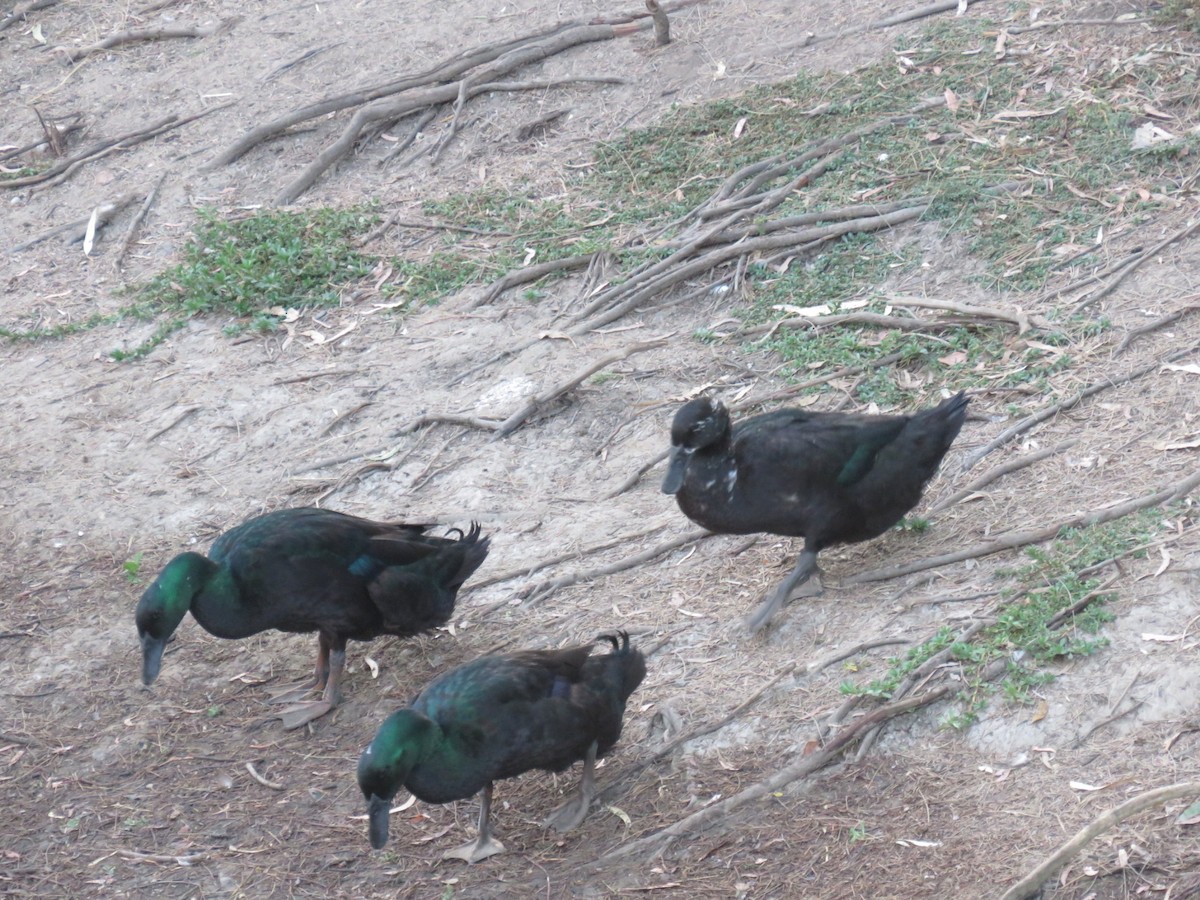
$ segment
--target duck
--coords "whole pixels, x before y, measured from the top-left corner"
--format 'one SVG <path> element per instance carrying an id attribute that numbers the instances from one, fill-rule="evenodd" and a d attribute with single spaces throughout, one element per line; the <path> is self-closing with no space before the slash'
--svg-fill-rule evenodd
<path id="1" fill-rule="evenodd" d="M 142 594 L 134 614 L 142 652 L 142 682 L 150 686 L 159 675 L 164 648 L 188 611 L 205 630 L 219 638 L 240 639 L 268 630 L 318 634 L 318 652 L 313 681 L 287 688 L 274 699 L 292 703 L 314 688 L 322 692 L 320 699 L 298 702 L 279 713 L 285 729 L 295 729 L 328 713 L 340 703 L 347 640 L 369 640 L 382 635 L 413 636 L 448 622 L 453 612 L 459 588 L 487 558 L 489 541 L 475 522 L 466 533 L 454 528 L 449 538 L 425 534 L 432 525 L 379 522 L 325 509 L 307 507 L 276 510 L 253 518 L 221 534 L 206 555 L 189 551 L 172 558 Z"/>
<path id="2" fill-rule="evenodd" d="M 752 635 L 765 626 L 795 589 L 815 574 L 821 579 L 816 555 L 827 546 L 872 540 L 900 521 L 916 504 L 964 424 L 969 398 L 962 391 L 934 406 L 912 415 L 873 415 L 784 408 L 733 423 L 726 407 L 719 400 L 701 395 L 676 410 L 671 427 L 671 446 L 661 491 L 674 496 L 683 515 L 712 532 L 730 534 L 764 533 L 804 538 L 804 548 L 791 572 L 745 621 Z"/>
<path id="3" fill-rule="evenodd" d="M 560 773 L 582 759 L 584 766 L 577 793 L 544 822 L 545 826 L 566 833 L 582 823 L 594 798 L 596 760 L 605 756 L 620 738 L 627 700 L 646 676 L 645 656 L 631 645 L 627 631 L 600 636 L 592 643 L 560 649 L 486 655 L 439 675 L 421 691 L 410 705 L 389 715 L 358 760 L 357 782 L 367 802 L 369 843 L 377 851 L 388 843 L 390 801 L 402 787 L 424 802 L 440 804 L 481 794 L 477 839 L 442 854 L 472 864 L 506 850 L 492 832 L 490 818 L 494 782 L 537 769 Z M 610 642 L 613 649 L 605 655 L 591 655 L 597 642 Z"/>

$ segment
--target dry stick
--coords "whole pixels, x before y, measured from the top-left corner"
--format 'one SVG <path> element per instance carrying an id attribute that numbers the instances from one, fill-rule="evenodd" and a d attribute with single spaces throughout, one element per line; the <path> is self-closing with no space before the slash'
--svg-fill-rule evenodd
<path id="1" fill-rule="evenodd" d="M 821 35 L 809 34 L 803 40 L 784 46 L 783 50 L 798 49 L 874 30 L 880 30 L 945 12 L 957 10 L 962 0 L 944 0 L 934 4 L 861 26 L 857 26 L 837 32 Z M 965 0 L 966 5 L 973 5 L 983 0 Z"/>
<path id="2" fill-rule="evenodd" d="M 472 580 L 471 586 L 476 589 L 522 577 L 528 577 L 539 571 L 548 567 L 592 555 L 632 541 L 640 539 L 656 533 L 663 529 L 664 525 L 657 525 L 634 534 L 622 536 L 600 544 L 581 549 L 560 554 L 556 556 L 540 560 L 535 563 L 501 573 L 483 580 Z"/>
<path id="3" fill-rule="evenodd" d="M 1158 370 L 1160 366 L 1200 349 L 1200 345 L 1193 346 L 1176 351 L 1148 365 L 1120 376 L 1090 385 L 1067 400 L 1029 416 L 1009 428 L 980 448 L 969 455 L 962 465 L 961 471 L 967 471 L 989 453 L 1044 421 L 1072 408 L 1087 398 L 1110 388 L 1125 384 Z"/>
<path id="4" fill-rule="evenodd" d="M 1101 833 L 1115 827 L 1129 817 L 1167 801 L 1200 794 L 1200 781 L 1179 783 L 1142 793 L 1107 811 L 1094 820 L 1002 895 L 999 900 L 1026 900 L 1036 895 L 1041 885 Z"/>
<path id="5" fill-rule="evenodd" d="M 69 135 L 83 128 L 82 124 L 75 122 L 61 126 L 56 123 L 49 125 L 43 121 L 39 112 L 35 109 L 44 132 L 43 136 L 37 140 L 20 147 L 15 147 L 0 153 L 0 161 L 4 161 L 21 155 L 36 149 L 43 145 L 51 145 L 52 150 L 55 142 L 61 145 Z M 54 141 L 50 139 L 47 134 L 56 136 Z"/>
<path id="6" fill-rule="evenodd" d="M 811 327 L 815 328 L 853 325 L 858 324 L 901 331 L 932 331 L 953 327 L 989 327 L 989 323 L 979 321 L 973 318 L 947 318 L 935 320 L 920 319 L 912 316 L 897 316 L 866 312 L 824 316 L 798 316 L 740 330 L 738 334 L 745 337 L 752 337 L 773 332 L 781 328 Z"/>
<path id="7" fill-rule="evenodd" d="M 275 205 L 287 205 L 304 193 L 331 166 L 350 152 L 364 129 L 373 122 L 393 120 L 424 107 L 457 99 L 462 102 L 483 91 L 483 85 L 469 86 L 476 82 L 486 82 L 517 69 L 546 59 L 569 48 L 616 37 L 613 26 L 596 26 L 576 26 L 537 42 L 524 44 L 481 67 L 459 83 L 431 87 L 413 96 L 376 100 L 356 111 L 340 137 L 316 157 L 275 199 Z"/>
<path id="8" fill-rule="evenodd" d="M 900 682 L 891 695 L 891 700 L 901 700 L 916 687 L 922 684 L 954 654 L 957 645 L 968 642 L 986 626 L 984 621 L 976 621 L 961 632 L 951 644 L 931 656 Z M 873 746 L 883 727 L 881 723 L 864 734 L 855 756 L 855 762 L 861 762 Z"/>
<path id="9" fill-rule="evenodd" d="M 289 61 L 278 66 L 261 79 L 264 83 L 272 80 L 284 72 L 322 53 L 342 45 L 346 41 L 338 41 L 319 47 L 311 48 L 299 56 Z"/>
<path id="10" fill-rule="evenodd" d="M 645 5 L 653 20 L 655 35 L 655 45 L 659 47 L 665 46 L 670 43 L 670 31 L 669 18 L 657 0 L 645 0 Z"/>
<path id="11" fill-rule="evenodd" d="M 880 707 L 847 728 L 823 748 L 807 756 L 803 756 L 766 779 L 718 803 L 713 804 L 665 828 L 621 846 L 596 860 L 595 865 L 606 866 L 619 859 L 653 848 L 656 852 L 675 838 L 711 827 L 717 821 L 747 803 L 770 795 L 792 782 L 821 769 L 838 756 L 841 750 L 858 736 L 878 724 L 903 713 L 930 705 L 947 697 L 956 689 L 952 685 L 943 685 L 922 695 Z"/>
<path id="12" fill-rule="evenodd" d="M 697 529 L 650 548 L 642 552 L 602 567 L 588 571 L 572 573 L 552 580 L 529 586 L 517 595 L 526 600 L 525 609 L 542 602 L 559 589 L 631 569 L 663 554 L 706 538 L 713 537 L 713 533 L 705 529 Z"/>
<path id="13" fill-rule="evenodd" d="M 257 771 L 252 762 L 246 761 L 245 768 L 255 781 L 268 788 L 275 790 L 284 790 L 284 786 L 280 784 L 270 781 L 263 776 Z"/>
<path id="14" fill-rule="evenodd" d="M 659 338 L 637 343 L 600 359 L 557 386 L 537 396 L 532 397 L 522 406 L 497 427 L 494 441 L 502 438 L 513 432 L 531 416 L 565 394 L 573 390 L 594 374 L 612 364 L 635 354 L 665 346 L 665 339 Z"/>
<path id="15" fill-rule="evenodd" d="M 131 246 L 134 236 L 144 220 L 155 200 L 159 191 L 169 172 L 164 171 L 146 198 L 138 212 L 128 226 L 120 248 L 113 263 L 113 269 L 119 269 Z"/>
<path id="16" fill-rule="evenodd" d="M 34 185 L 54 179 L 53 184 L 65 179 L 84 163 L 130 147 L 177 128 L 232 105 L 231 101 L 181 119 L 174 114 L 147 128 L 103 141 L 62 160 L 40 173 L 15 179 L 0 180 L 0 187 L 10 188 Z"/>
<path id="17" fill-rule="evenodd" d="M 1079 301 L 1071 312 L 1073 316 L 1091 304 L 1100 300 L 1113 291 L 1122 281 L 1145 261 L 1173 243 L 1188 237 L 1200 228 L 1200 218 L 1197 218 L 1194 222 L 1170 236 L 1125 262 L 1104 287 Z"/>
<path id="18" fill-rule="evenodd" d="M 27 2 L 16 4 L 13 9 L 0 19 L 0 31 L 7 29 L 30 12 L 41 10 L 55 5 L 59 0 L 27 0 Z"/>
<path id="19" fill-rule="evenodd" d="M 206 168 L 214 168 L 230 164 L 262 142 L 299 123 L 366 103 L 410 89 L 453 80 L 475 67 L 493 60 L 529 42 L 558 33 L 570 24 L 560 24 L 549 30 L 533 35 L 528 35 L 498 44 L 488 45 L 456 55 L 451 59 L 427 71 L 379 86 L 365 88 L 330 98 L 293 111 L 253 129 L 216 157 Z"/>
<path id="20" fill-rule="evenodd" d="M 470 310 L 492 302 L 504 293 L 514 287 L 536 281 L 550 274 L 563 271 L 569 271 L 585 268 L 603 251 L 567 257 L 511 271 L 487 287 L 478 297 L 463 305 L 462 310 Z"/>
<path id="21" fill-rule="evenodd" d="M 864 651 L 885 646 L 908 644 L 910 639 L 897 637 L 869 640 L 834 652 L 821 659 L 802 665 L 798 661 L 786 666 L 758 690 L 728 713 L 719 719 L 704 723 L 670 741 L 637 763 L 630 771 L 624 772 L 619 779 L 609 784 L 599 795 L 600 800 L 614 796 L 622 785 L 657 761 L 667 756 L 677 748 L 698 738 L 719 730 L 738 718 L 741 714 L 754 705 L 773 688 L 786 678 L 797 672 L 805 676 L 815 674 L 827 667 Z"/>
<path id="22" fill-rule="evenodd" d="M 963 315 L 1002 320 L 1016 324 L 1019 334 L 1024 334 L 1033 325 L 1042 328 L 1049 327 L 1049 323 L 1039 317 L 1032 317 L 1024 313 L 1019 309 L 1014 313 L 992 307 L 981 307 L 950 301 L 945 301 L 928 298 L 916 298 L 890 294 L 887 298 L 892 304 L 936 309 L 959 313 Z"/>
<path id="23" fill-rule="evenodd" d="M 1144 326 L 1129 331 L 1114 350 L 1114 356 L 1124 352 L 1137 338 L 1172 324 L 1187 315 L 1200 309 L 1198 305 L 1189 305 L 1154 321 Z M 1185 299 L 1190 300 L 1200 299 L 1200 294 Z"/>
<path id="24" fill-rule="evenodd" d="M 189 854 L 171 855 L 167 854 L 147 853 L 132 850 L 120 849 L 113 852 L 125 859 L 136 862 L 152 862 L 173 863 L 183 866 L 189 866 L 196 862 L 209 858 L 212 854 L 207 851 Z"/>
<path id="25" fill-rule="evenodd" d="M 1079 439 L 1071 439 L 1057 445 L 1015 458 L 992 469 L 978 477 L 960 490 L 941 500 L 928 509 L 928 514 L 934 514 L 954 505 L 989 484 L 1003 476 L 1036 463 L 1044 459 L 1072 448 L 1079 443 Z"/>
<path id="26" fill-rule="evenodd" d="M 212 25 L 202 26 L 160 26 L 138 29 L 132 29 L 116 33 L 96 43 L 78 48 L 56 47 L 52 52 L 59 54 L 69 63 L 74 63 L 89 55 L 118 46 L 134 43 L 167 39 L 184 38 L 205 38 L 221 33 L 240 21 L 240 16 L 220 21 Z"/>
<path id="27" fill-rule="evenodd" d="M 1157 505 L 1187 494 L 1200 484 L 1200 470 L 1158 492 L 1114 506 L 1080 513 L 1049 526 L 1006 534 L 994 540 L 952 553 L 913 562 L 865 572 L 842 580 L 842 585 L 852 585 L 886 580 L 942 566 L 1052 539 L 1063 529 L 1088 527 L 1117 519 L 1139 510 Z"/>
<path id="28" fill-rule="evenodd" d="M 610 500 L 624 493 L 638 483 L 644 474 L 668 457 L 671 448 L 666 448 L 642 465 L 615 489 L 604 495 L 602 499 Z"/>
<path id="29" fill-rule="evenodd" d="M 1119 572 L 1098 588 L 1090 592 L 1076 602 L 1054 614 L 1046 623 L 1046 627 L 1051 629 L 1056 628 L 1061 624 L 1077 614 L 1108 592 L 1114 583 L 1122 576 Z"/>
<path id="30" fill-rule="evenodd" d="M 791 234 L 767 236 L 745 240 L 735 245 L 713 249 L 693 260 L 679 264 L 677 259 L 684 251 L 674 255 L 666 261 L 670 270 L 629 294 L 627 298 L 609 310 L 571 328 L 568 333 L 574 335 L 582 335 L 619 319 L 651 297 L 690 277 L 710 270 L 721 264 L 742 255 L 765 250 L 774 250 L 852 233 L 863 233 L 891 228 L 917 218 L 923 214 L 928 207 L 916 207 L 891 213 L 853 220 Z"/>
<path id="31" fill-rule="evenodd" d="M 1027 26 L 1014 26 L 1004 27 L 1003 31 L 1011 35 L 1047 29 L 1069 26 L 1109 26 L 1151 24 L 1148 19 L 1083 19 L 1043 20 Z"/>
<path id="32" fill-rule="evenodd" d="M 68 232 L 76 232 L 65 243 L 74 243 L 83 239 L 87 226 L 92 220 L 93 214 L 96 218 L 97 228 L 109 222 L 120 211 L 137 200 L 137 195 L 129 194 L 109 203 L 102 204 L 89 216 L 53 228 L 11 249 L 11 253 L 22 252 L 54 236 Z"/>

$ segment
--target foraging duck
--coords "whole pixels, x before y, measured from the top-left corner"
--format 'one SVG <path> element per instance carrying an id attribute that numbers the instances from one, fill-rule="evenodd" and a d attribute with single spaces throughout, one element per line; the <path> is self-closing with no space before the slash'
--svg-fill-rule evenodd
<path id="1" fill-rule="evenodd" d="M 788 408 L 748 418 L 733 426 L 724 404 L 705 396 L 692 400 L 678 410 L 672 423 L 669 465 L 661 490 L 674 496 L 687 518 L 715 532 L 737 534 L 762 532 L 804 538 L 804 548 L 792 572 L 746 621 L 751 633 L 763 628 L 795 588 L 818 570 L 817 553 L 830 545 L 865 541 L 883 533 L 913 508 L 963 424 L 969 399 L 961 392 L 938 405 L 910 416 L 811 412 Z"/>
<path id="2" fill-rule="evenodd" d="M 612 653 L 591 657 L 592 644 L 557 650 L 536 650 L 482 657 L 438 676 L 410 704 L 386 719 L 358 762 L 357 779 L 368 805 L 370 843 L 377 850 L 387 844 L 390 802 L 402 786 L 422 801 L 440 804 L 482 793 L 477 839 L 442 855 L 473 863 L 504 851 L 503 845 L 491 835 L 490 814 L 493 782 L 532 770 L 563 771 L 582 758 L 585 764 L 578 793 L 544 824 L 566 832 L 583 822 L 593 797 L 595 760 L 607 754 L 621 734 L 626 701 L 647 673 L 643 653 L 631 647 L 627 632 L 598 637 L 613 644 Z"/>
<path id="3" fill-rule="evenodd" d="M 489 538 L 481 537 L 478 523 L 456 539 L 424 535 L 429 526 L 376 522 L 324 509 L 296 507 L 255 517 L 219 536 L 206 556 L 191 551 L 173 558 L 142 595 L 134 614 L 143 652 L 143 682 L 149 686 L 159 673 L 164 646 L 189 609 L 201 627 L 219 638 L 239 639 L 270 629 L 288 632 L 318 632 L 319 648 L 314 681 L 281 697 L 289 701 L 313 688 L 324 691 L 321 699 L 291 706 L 280 714 L 285 728 L 296 728 L 327 713 L 341 701 L 340 685 L 348 639 L 367 640 L 383 635 L 412 636 L 447 622 L 452 614 L 459 588 L 487 557 Z"/>

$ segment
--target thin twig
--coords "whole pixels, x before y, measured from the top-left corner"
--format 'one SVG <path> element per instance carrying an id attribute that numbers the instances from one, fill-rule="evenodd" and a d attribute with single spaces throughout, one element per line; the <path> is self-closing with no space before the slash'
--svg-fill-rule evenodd
<path id="1" fill-rule="evenodd" d="M 138 29 L 132 29 L 116 33 L 96 43 L 77 48 L 56 47 L 53 52 L 60 54 L 67 63 L 74 63 L 91 54 L 115 47 L 133 43 L 180 38 L 205 38 L 221 33 L 240 21 L 242 17 L 238 16 L 205 26 L 164 25 Z"/>
<path id="2" fill-rule="evenodd" d="M 257 771 L 252 762 L 247 761 L 244 766 L 254 780 L 266 787 L 273 790 L 284 790 L 284 786 L 280 784 L 270 781 L 263 776 Z"/>
<path id="3" fill-rule="evenodd" d="M 540 570 L 608 550 L 619 545 L 650 536 L 662 530 L 665 526 L 657 525 L 636 533 L 615 538 L 603 543 L 564 553 L 495 575 L 483 580 L 472 580 L 471 587 L 476 589 L 522 577 L 529 577 Z"/>
<path id="4" fill-rule="evenodd" d="M 1072 316 L 1077 314 L 1090 305 L 1102 299 L 1115 290 L 1123 280 L 1143 263 L 1156 255 L 1171 244 L 1188 237 L 1200 228 L 1200 217 L 1187 226 L 1126 261 L 1120 267 L 1102 288 L 1080 300 L 1071 311 Z"/>
<path id="5" fill-rule="evenodd" d="M 1123 353 L 1137 338 L 1172 324 L 1187 315 L 1200 309 L 1200 305 L 1188 305 L 1156 320 L 1146 325 L 1129 331 L 1114 350 L 1114 356 Z M 1200 295 L 1195 295 L 1185 299 L 1189 301 L 1200 299 Z"/>

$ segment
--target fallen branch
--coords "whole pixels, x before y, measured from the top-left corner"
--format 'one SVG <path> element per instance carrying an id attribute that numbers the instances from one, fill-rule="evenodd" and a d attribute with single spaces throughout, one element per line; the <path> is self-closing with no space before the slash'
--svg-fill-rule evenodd
<path id="1" fill-rule="evenodd" d="M 881 30 L 946 12 L 959 10 L 960 5 L 973 5 L 983 0 L 943 0 L 937 3 L 893 16 L 871 23 L 821 35 L 810 33 L 802 40 L 783 46 L 783 50 L 799 49 L 875 30 Z"/>
<path id="2" fill-rule="evenodd" d="M 18 21 L 23 19 L 28 13 L 48 8 L 57 4 L 60 0 L 26 0 L 15 5 L 13 9 L 0 18 L 0 31 L 7 29 Z"/>
<path id="3" fill-rule="evenodd" d="M 966 472 L 989 453 L 1039 424 L 1063 412 L 1071 409 L 1087 398 L 1108 389 L 1131 382 L 1152 372 L 1156 372 L 1162 365 L 1192 353 L 1200 349 L 1200 345 L 1193 346 L 1175 351 L 1154 362 L 1128 373 L 1090 385 L 1066 400 L 1029 416 L 1005 430 L 982 447 L 971 453 L 963 463 L 960 471 Z"/>
<path id="4" fill-rule="evenodd" d="M 637 343 L 600 359 L 557 386 L 537 396 L 531 398 L 497 427 L 495 439 L 500 439 L 511 433 L 537 412 L 543 411 L 553 402 L 575 389 L 588 378 L 612 364 L 635 354 L 664 346 L 667 342 L 663 337 Z"/>
<path id="5" fill-rule="evenodd" d="M 567 552 L 498 574 L 482 580 L 472 580 L 471 587 L 477 589 L 518 578 L 531 576 L 542 569 L 568 562 L 611 549 L 622 544 L 647 537 L 662 530 L 664 525 L 657 525 L 634 534 L 619 537 L 603 543 L 578 550 Z"/>
<path id="6" fill-rule="evenodd" d="M 1005 534 L 998 538 L 960 551 L 913 562 L 865 572 L 842 580 L 841 585 L 852 585 L 882 581 L 1037 543 L 1053 539 L 1065 528 L 1084 528 L 1112 521 L 1143 509 L 1158 505 L 1186 495 L 1200 484 L 1200 470 L 1157 492 L 1113 506 L 1077 514 L 1046 527 Z"/>
<path id="7" fill-rule="evenodd" d="M 956 504 L 1001 477 L 1039 462 L 1044 459 L 1072 448 L 1079 443 L 1079 439 L 1072 439 L 1051 447 L 1021 456 L 995 467 L 974 480 L 960 490 L 934 504 L 927 512 L 932 515 Z"/>
<path id="8" fill-rule="evenodd" d="M 22 252 L 56 235 L 68 233 L 66 244 L 78 243 L 84 239 L 88 225 L 95 219 L 95 228 L 98 229 L 108 223 L 122 210 L 139 199 L 136 194 L 128 194 L 108 203 L 102 204 L 86 217 L 60 225 L 38 235 L 22 244 L 13 247 L 9 252 L 14 253 Z"/>
<path id="9" fill-rule="evenodd" d="M 530 283 L 554 273 L 586 268 L 602 251 L 567 257 L 513 270 L 491 284 L 479 296 L 464 305 L 463 310 L 470 310 L 492 302 L 511 288 Z"/>
<path id="10" fill-rule="evenodd" d="M 1080 300 L 1071 311 L 1072 316 L 1077 314 L 1085 308 L 1107 296 L 1118 287 L 1123 280 L 1143 263 L 1156 255 L 1171 244 L 1188 237 L 1200 229 L 1200 217 L 1187 226 L 1125 261 L 1102 288 Z"/>
<path id="11" fill-rule="evenodd" d="M 950 301 L 935 300 L 930 298 L 917 298 L 892 295 L 887 298 L 891 303 L 904 306 L 914 306 L 949 311 L 972 317 L 996 319 L 1009 322 L 1017 326 L 1018 334 L 1023 334 L 1030 329 L 1031 325 L 1041 328 L 1048 328 L 1050 324 L 1040 317 L 1032 317 L 1022 312 L 1019 307 L 1014 314 L 994 307 L 982 307 Z"/>
<path id="12" fill-rule="evenodd" d="M 1149 20 L 1142 18 L 1134 18 L 1098 19 L 1092 18 L 1090 19 L 1076 19 L 1042 20 L 1026 26 L 1005 26 L 1003 31 L 1011 35 L 1070 26 L 1097 26 L 1101 27 L 1152 24 Z"/>
<path id="13" fill-rule="evenodd" d="M 114 269 L 119 269 L 133 241 L 134 236 L 141 225 L 153 204 L 163 183 L 169 173 L 165 170 L 159 178 L 129 225 L 124 236 L 121 246 L 113 263 Z"/>
<path id="14" fill-rule="evenodd" d="M 59 161 L 45 170 L 36 174 L 12 179 L 0 180 L 0 188 L 14 188 L 40 184 L 46 182 L 46 186 L 59 183 L 68 178 L 83 164 L 131 147 L 232 105 L 231 101 L 181 119 L 173 114 L 146 128 L 100 142 Z"/>
<path id="15" fill-rule="evenodd" d="M 946 684 L 919 696 L 880 707 L 848 727 L 824 747 L 808 756 L 802 756 L 770 777 L 726 799 L 708 806 L 663 829 L 623 845 L 599 858 L 595 864 L 599 869 L 625 857 L 649 851 L 658 852 L 669 842 L 683 835 L 703 831 L 747 803 L 771 795 L 792 782 L 822 769 L 838 756 L 843 749 L 860 735 L 882 722 L 904 713 L 930 705 L 947 697 L 955 691 L 955 686 Z"/>
<path id="16" fill-rule="evenodd" d="M 1027 900 L 1039 893 L 1042 884 L 1099 835 L 1115 827 L 1128 818 L 1170 800 L 1200 795 L 1200 782 L 1193 781 L 1181 783 L 1144 792 L 1107 811 L 1095 819 L 1003 894 L 999 900 Z"/>
<path id="17" fill-rule="evenodd" d="M 240 21 L 241 17 L 237 16 L 204 26 L 165 25 L 138 29 L 131 29 L 116 33 L 96 43 L 77 48 L 57 47 L 51 51 L 62 56 L 67 63 L 74 63 L 89 55 L 119 46 L 135 43 L 178 38 L 203 38 L 217 35 Z"/>
<path id="18" fill-rule="evenodd" d="M 1129 331 L 1114 350 L 1114 356 L 1122 353 L 1138 338 L 1159 329 L 1170 325 L 1184 317 L 1200 309 L 1199 305 L 1188 305 L 1156 320 L 1146 325 Z M 1187 300 L 1200 300 L 1200 294 L 1187 298 Z"/>
<path id="19" fill-rule="evenodd" d="M 554 579 L 529 586 L 517 595 L 526 601 L 525 608 L 541 602 L 559 589 L 631 569 L 671 551 L 714 535 L 706 529 L 698 529 L 689 532 L 614 563 L 588 571 L 572 573 Z"/>

